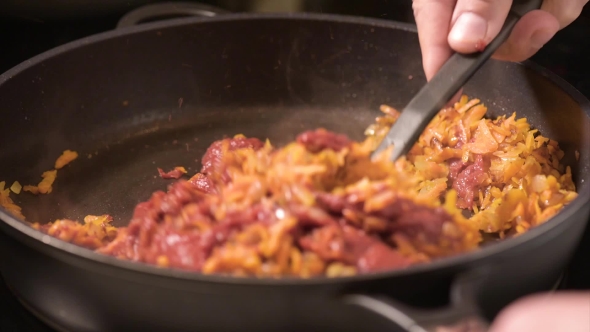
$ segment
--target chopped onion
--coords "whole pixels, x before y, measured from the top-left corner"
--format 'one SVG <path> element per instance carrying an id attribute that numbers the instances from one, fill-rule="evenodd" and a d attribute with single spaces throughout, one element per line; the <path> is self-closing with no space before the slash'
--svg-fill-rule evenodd
<path id="1" fill-rule="evenodd" d="M 22 186 L 18 181 L 15 181 L 10 188 L 10 190 L 16 194 L 19 194 L 21 192 Z"/>

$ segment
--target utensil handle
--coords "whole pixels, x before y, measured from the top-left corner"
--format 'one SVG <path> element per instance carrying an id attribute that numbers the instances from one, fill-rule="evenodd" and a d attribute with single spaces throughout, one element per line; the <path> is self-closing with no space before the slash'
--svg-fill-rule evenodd
<path id="1" fill-rule="evenodd" d="M 456 278 L 451 287 L 451 301 L 448 307 L 441 309 L 422 310 L 410 307 L 391 299 L 378 296 L 359 294 L 348 295 L 344 297 L 345 303 L 356 305 L 383 316 L 408 332 L 486 332 L 489 328 L 489 322 L 481 313 L 477 299 L 480 286 L 486 278 L 489 268 L 464 273 Z"/>
<path id="2" fill-rule="evenodd" d="M 432 119 L 444 106 L 465 84 L 508 38 L 519 19 L 527 13 L 541 7 L 542 0 L 515 0 L 504 24 L 497 36 L 479 53 L 468 54 L 454 53 L 435 75 L 415 96 L 404 109 L 398 122 L 399 126 L 393 125 L 389 133 L 383 140 L 372 155 L 376 155 L 393 145 L 391 159 L 395 160 L 408 153 Z M 411 121 L 400 121 L 402 116 Z"/>
<path id="3" fill-rule="evenodd" d="M 118 22 L 116 27 L 117 29 L 137 25 L 145 22 L 189 16 L 210 17 L 230 13 L 227 11 L 217 7 L 198 3 L 186 2 L 164 2 L 143 6 L 133 10 L 123 16 Z"/>

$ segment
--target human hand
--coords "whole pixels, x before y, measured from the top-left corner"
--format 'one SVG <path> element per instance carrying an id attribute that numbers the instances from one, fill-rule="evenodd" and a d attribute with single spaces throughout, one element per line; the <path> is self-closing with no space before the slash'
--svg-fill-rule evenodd
<path id="1" fill-rule="evenodd" d="M 413 8 L 418 30 L 419 39 L 422 52 L 423 65 L 427 79 L 431 78 L 454 52 L 467 53 L 476 52 L 489 43 L 499 32 L 508 14 L 513 0 L 413 0 Z M 515 61 L 522 61 L 532 56 L 560 30 L 574 21 L 580 14 L 584 6 L 590 0 L 544 0 L 541 9 L 530 12 L 521 18 L 514 28 L 509 38 L 498 50 L 493 57 L 500 60 Z"/>
<path id="2" fill-rule="evenodd" d="M 490 328 L 489 332 L 523 332 L 527 331 L 542 332 L 590 332 L 590 291 L 581 291 L 579 292 L 561 292 L 551 294 L 533 295 L 517 301 L 506 308 L 500 313 Z"/>

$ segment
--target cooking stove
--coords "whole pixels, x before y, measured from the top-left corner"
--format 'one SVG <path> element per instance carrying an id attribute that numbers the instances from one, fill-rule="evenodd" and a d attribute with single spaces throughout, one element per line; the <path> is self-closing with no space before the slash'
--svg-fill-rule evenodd
<path id="1" fill-rule="evenodd" d="M 66 18 L 47 20 L 0 12 L 0 72 L 4 72 L 19 63 L 35 55 L 62 44 L 90 35 L 112 29 L 123 13 L 119 12 L 107 13 L 103 11 L 100 16 L 85 16 L 81 18 Z M 570 26 L 558 33 L 532 60 L 558 74 L 590 99 L 590 38 L 586 38 L 590 32 L 590 6 L 586 6 L 582 16 Z M 324 12 L 367 16 L 409 22 L 413 23 L 410 1 L 364 0 L 361 5 L 360 1 L 301 0 L 297 10 L 320 12 Z M 55 331 L 38 319 L 26 309 L 10 291 L 4 282 L 0 277 L 0 332 L 53 332 Z M 574 257 L 560 279 L 556 284 L 554 289 L 563 290 L 590 289 L 590 259 L 586 258 L 590 250 L 590 228 L 589 226 Z M 254 10 L 242 2 L 227 0 L 208 0 L 209 4 L 225 6 L 229 10 L 250 11 Z M 276 3 L 284 1 L 292 11 L 294 1 L 284 0 L 274 0 L 273 4 L 277 9 Z"/>

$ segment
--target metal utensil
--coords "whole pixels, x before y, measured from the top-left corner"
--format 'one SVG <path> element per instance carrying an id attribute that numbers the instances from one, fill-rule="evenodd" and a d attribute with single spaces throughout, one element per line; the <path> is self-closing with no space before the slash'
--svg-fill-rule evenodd
<path id="1" fill-rule="evenodd" d="M 415 96 L 406 106 L 398 119 L 372 155 L 373 158 L 389 147 L 394 146 L 390 157 L 393 161 L 408 153 L 423 131 L 438 112 L 467 82 L 508 38 L 519 19 L 529 12 L 541 8 L 542 0 L 515 0 L 504 24 L 498 35 L 482 52 L 471 54 L 465 54 L 455 53 L 441 68 L 437 73 Z"/>

